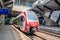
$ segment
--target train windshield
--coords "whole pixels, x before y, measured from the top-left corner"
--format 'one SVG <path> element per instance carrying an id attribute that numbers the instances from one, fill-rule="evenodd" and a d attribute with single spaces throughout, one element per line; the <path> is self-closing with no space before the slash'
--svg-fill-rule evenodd
<path id="1" fill-rule="evenodd" d="M 27 14 L 28 20 L 36 21 L 37 19 L 37 17 L 35 13 L 31 11 L 27 11 Z"/>

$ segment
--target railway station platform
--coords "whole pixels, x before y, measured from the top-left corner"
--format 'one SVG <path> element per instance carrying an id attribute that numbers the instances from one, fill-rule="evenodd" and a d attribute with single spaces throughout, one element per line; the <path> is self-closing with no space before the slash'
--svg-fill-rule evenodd
<path id="1" fill-rule="evenodd" d="M 5 26 L 0 26 L 0 40 L 29 40 L 29 38 L 23 33 L 12 25 L 3 25 Z"/>
<path id="2" fill-rule="evenodd" d="M 15 35 L 13 34 L 11 25 L 6 25 L 4 26 L 0 26 L 0 40 L 17 40 Z"/>

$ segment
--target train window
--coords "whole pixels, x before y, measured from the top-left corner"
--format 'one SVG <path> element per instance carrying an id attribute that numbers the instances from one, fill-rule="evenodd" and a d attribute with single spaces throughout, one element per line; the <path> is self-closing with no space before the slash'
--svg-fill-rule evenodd
<path id="1" fill-rule="evenodd" d="M 20 17 L 16 20 L 18 20 L 18 25 L 21 25 L 21 21 Z"/>
<path id="2" fill-rule="evenodd" d="M 37 17 L 35 13 L 31 11 L 27 11 L 28 20 L 31 20 L 36 21 L 37 19 Z"/>
<path id="3" fill-rule="evenodd" d="M 23 23 L 25 19 L 24 20 L 24 16 L 20 16 L 18 19 L 18 25 L 23 26 Z"/>
<path id="4" fill-rule="evenodd" d="M 24 20 L 24 16 L 21 16 L 21 21 L 24 22 L 25 18 Z"/>

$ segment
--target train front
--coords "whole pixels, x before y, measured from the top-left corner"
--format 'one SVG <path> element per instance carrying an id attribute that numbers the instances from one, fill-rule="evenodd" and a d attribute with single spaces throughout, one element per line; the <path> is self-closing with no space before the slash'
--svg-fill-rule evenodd
<path id="1" fill-rule="evenodd" d="M 38 31 L 39 27 L 39 23 L 38 19 L 36 15 L 33 11 L 27 11 L 26 14 L 27 12 L 26 16 L 27 14 L 26 18 L 27 17 L 26 25 L 26 29 L 28 33 L 33 33 L 37 31 Z"/>

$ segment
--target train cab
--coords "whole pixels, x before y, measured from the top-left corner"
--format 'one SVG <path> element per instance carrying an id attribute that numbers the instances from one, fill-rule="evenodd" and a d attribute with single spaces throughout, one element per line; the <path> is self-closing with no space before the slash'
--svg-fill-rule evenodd
<path id="1" fill-rule="evenodd" d="M 15 18 L 18 19 L 18 24 L 21 30 L 26 33 L 35 33 L 33 32 L 38 31 L 39 27 L 39 23 L 37 15 L 32 11 L 25 11 L 23 12 Z"/>

